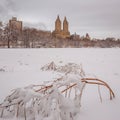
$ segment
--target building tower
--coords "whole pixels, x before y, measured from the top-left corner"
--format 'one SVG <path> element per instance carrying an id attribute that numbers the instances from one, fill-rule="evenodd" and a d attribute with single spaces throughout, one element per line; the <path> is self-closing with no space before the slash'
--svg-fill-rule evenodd
<path id="1" fill-rule="evenodd" d="M 70 37 L 70 33 L 68 29 L 68 26 L 69 24 L 65 16 L 65 19 L 64 17 L 63 26 L 63 30 L 61 27 L 61 21 L 59 17 L 59 14 L 55 22 L 55 29 L 52 33 L 53 36 L 59 38 L 69 38 Z"/>
<path id="2" fill-rule="evenodd" d="M 63 23 L 63 31 L 67 33 L 68 31 L 68 22 L 65 16 Z"/>
<path id="3" fill-rule="evenodd" d="M 69 38 L 70 37 L 70 33 L 68 29 L 70 28 L 68 28 L 69 24 L 65 16 L 63 23 L 63 37 L 65 38 Z"/>
<path id="4" fill-rule="evenodd" d="M 18 21 L 16 17 L 12 17 L 11 21 L 10 19 L 9 21 L 9 25 L 10 29 L 15 30 L 17 30 L 20 34 L 22 31 L 22 21 Z"/>
<path id="5" fill-rule="evenodd" d="M 55 22 L 55 30 L 56 32 L 60 32 L 61 30 L 61 21 L 59 17 L 59 14 Z"/>

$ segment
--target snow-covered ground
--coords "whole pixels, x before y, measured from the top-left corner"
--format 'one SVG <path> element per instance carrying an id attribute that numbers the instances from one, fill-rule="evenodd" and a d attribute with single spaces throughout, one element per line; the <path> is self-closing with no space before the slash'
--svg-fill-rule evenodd
<path id="1" fill-rule="evenodd" d="M 60 49 L 0 49 L 0 104 L 4 99 L 8 94 L 9 94 L 12 89 L 18 88 L 30 85 L 31 84 L 39 84 L 43 82 L 43 81 L 54 80 L 56 76 L 54 76 L 53 72 L 48 72 L 44 71 L 44 72 L 40 70 L 41 67 L 50 62 L 53 61 L 57 64 L 73 63 L 82 64 L 84 70 L 87 75 L 92 77 L 96 77 L 107 82 L 113 90 L 115 92 L 116 98 L 111 101 L 110 102 L 108 94 L 109 95 L 107 90 L 103 88 L 101 90 L 103 100 L 102 104 L 99 99 L 97 87 L 93 85 L 87 85 L 84 91 L 82 99 L 82 105 L 81 110 L 79 115 L 77 115 L 75 120 L 119 120 L 120 118 L 120 49 L 118 48 L 106 48 L 102 49 L 95 48 L 97 49 L 89 48 L 73 49 L 69 48 L 65 49 L 66 48 Z"/>

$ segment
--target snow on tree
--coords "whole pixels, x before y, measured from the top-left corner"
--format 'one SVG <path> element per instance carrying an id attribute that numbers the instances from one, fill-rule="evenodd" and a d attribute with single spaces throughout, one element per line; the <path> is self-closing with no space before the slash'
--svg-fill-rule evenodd
<path id="1" fill-rule="evenodd" d="M 45 65 L 40 69 L 44 71 L 52 70 L 58 72 L 67 74 L 68 73 L 78 74 L 82 77 L 86 76 L 85 75 L 85 73 L 82 67 L 82 64 L 79 65 L 74 63 L 68 63 L 62 66 L 56 65 L 53 61 Z"/>
<path id="2" fill-rule="evenodd" d="M 43 120 L 73 120 L 78 113 L 80 113 L 81 103 L 82 94 L 86 84 L 92 84 L 106 87 L 109 90 L 110 98 L 111 99 L 115 97 L 114 93 L 107 83 L 101 80 L 94 78 L 88 78 L 86 77 L 81 65 L 78 65 L 73 63 L 69 63 L 63 66 L 58 66 L 53 62 L 42 67 L 42 70 L 53 70 L 57 72 L 61 72 L 64 73 L 62 77 L 60 77 L 55 80 L 48 82 L 44 82 L 43 84 L 39 85 L 32 85 L 26 86 L 28 87 L 14 89 L 10 95 L 6 97 L 2 104 L 0 104 L 1 117 L 18 117 L 25 118 L 25 120 L 38 120 L 36 119 Z M 100 93 L 100 88 L 99 90 L 99 94 L 101 99 L 102 99 Z"/>

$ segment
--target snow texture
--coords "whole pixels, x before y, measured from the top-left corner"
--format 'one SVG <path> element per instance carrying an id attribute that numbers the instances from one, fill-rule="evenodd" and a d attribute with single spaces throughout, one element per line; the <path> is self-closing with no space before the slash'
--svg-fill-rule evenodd
<path id="1" fill-rule="evenodd" d="M 94 120 L 92 119 L 101 120 L 119 120 L 120 118 L 120 88 L 120 61 L 120 49 L 116 48 L 116 49 L 111 48 L 109 49 L 89 49 L 8 49 L 0 49 L 0 90 L 1 88 L 0 97 L 0 102 L 1 104 L 6 96 L 7 96 L 3 105 L 8 105 L 8 101 L 10 102 L 9 104 L 13 104 L 17 102 L 21 101 L 21 107 L 19 111 L 21 113 L 19 118 L 13 117 L 14 113 L 16 113 L 16 109 L 11 108 L 7 108 L 6 113 L 4 119 L 15 120 L 19 119 L 20 120 L 24 120 L 24 105 L 22 103 L 26 103 L 27 109 L 27 115 L 29 115 L 26 120 L 64 120 L 62 119 L 68 120 L 72 119 L 77 120 L 83 119 L 86 120 Z M 46 96 L 41 102 L 37 99 L 38 103 L 34 105 L 34 110 L 30 108 L 34 100 L 30 98 L 40 98 L 43 97 L 42 94 L 38 94 L 34 92 L 35 85 L 41 85 L 44 81 L 44 85 L 47 84 L 47 85 L 52 84 L 48 81 L 53 81 L 57 78 L 64 76 L 65 77 L 64 79 L 69 79 L 64 82 L 60 81 L 59 86 L 64 84 L 68 85 L 69 81 L 74 82 L 72 80 L 76 78 L 77 83 L 77 78 L 81 78 L 85 75 L 81 76 L 73 70 L 70 70 L 73 72 L 67 71 L 69 66 L 74 66 L 78 65 L 78 64 L 84 68 L 85 74 L 87 76 L 93 76 L 101 79 L 108 83 L 114 91 L 116 96 L 112 101 L 110 101 L 106 89 L 101 87 L 101 92 L 103 100 L 102 104 L 99 100 L 99 97 L 97 91 L 97 87 L 93 85 L 92 86 L 88 85 L 85 88 L 81 103 L 82 106 L 79 106 L 78 98 L 69 100 L 59 93 L 59 89 L 57 92 L 56 84 L 49 92 L 51 93 L 49 98 Z M 44 65 L 52 61 L 55 63 L 54 70 L 45 71 L 41 70 Z M 35 113 L 34 111 L 45 112 L 43 115 Z M 64 73 L 67 73 L 70 72 L 70 74 L 65 76 Z M 79 82 L 78 89 L 81 85 Z M 66 113 L 66 111 L 69 111 L 69 114 Z M 61 114 L 58 113 L 62 110 Z M 8 96 L 13 93 L 12 96 Z M 20 98 L 16 97 L 20 95 Z M 56 99 L 55 96 L 59 96 Z M 1 117 L 0 120 L 3 120 Z M 29 87 L 26 85 L 30 85 Z"/>

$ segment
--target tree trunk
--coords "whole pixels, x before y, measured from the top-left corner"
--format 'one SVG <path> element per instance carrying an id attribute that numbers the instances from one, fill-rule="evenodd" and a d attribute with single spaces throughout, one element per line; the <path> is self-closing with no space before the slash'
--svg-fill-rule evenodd
<path id="1" fill-rule="evenodd" d="M 10 40 L 8 38 L 8 48 L 10 48 Z"/>

